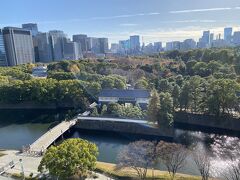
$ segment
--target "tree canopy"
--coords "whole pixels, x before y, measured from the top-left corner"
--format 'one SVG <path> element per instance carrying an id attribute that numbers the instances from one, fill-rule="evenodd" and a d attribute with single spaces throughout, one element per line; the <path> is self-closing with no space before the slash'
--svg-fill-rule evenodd
<path id="1" fill-rule="evenodd" d="M 72 176 L 75 175 L 83 176 L 84 175 L 89 171 L 94 170 L 97 159 L 98 153 L 98 149 L 96 145 L 85 140 L 79 139 L 68 139 L 62 143 L 58 146 L 51 146 L 44 155 L 42 159 L 38 168 L 38 171 L 43 172 L 44 172 L 45 169 L 48 170 L 51 175 L 60 178 L 67 178 Z"/>

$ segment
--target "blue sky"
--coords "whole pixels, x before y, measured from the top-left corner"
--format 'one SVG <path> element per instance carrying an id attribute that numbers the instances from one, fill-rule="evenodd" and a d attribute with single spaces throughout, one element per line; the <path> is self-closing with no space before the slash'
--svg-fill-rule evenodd
<path id="1" fill-rule="evenodd" d="M 71 38 L 71 34 L 84 33 L 90 36 L 103 37 L 109 37 L 111 42 L 116 42 L 120 39 L 126 39 L 129 35 L 138 34 L 143 37 L 144 42 L 162 41 L 181 40 L 192 37 L 196 39 L 201 35 L 201 31 L 209 29 L 216 33 L 223 31 L 223 27 L 230 26 L 234 27 L 234 30 L 240 30 L 240 0 L 9 0 L 0 2 L 0 27 L 9 26 L 19 26 L 23 23 L 34 22 L 38 23 L 40 31 L 47 31 L 55 29 L 62 30 L 67 33 Z"/>

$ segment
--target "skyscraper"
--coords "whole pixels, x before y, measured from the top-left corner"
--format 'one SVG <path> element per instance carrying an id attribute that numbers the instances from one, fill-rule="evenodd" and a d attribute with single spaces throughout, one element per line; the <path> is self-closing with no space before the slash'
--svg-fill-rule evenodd
<path id="1" fill-rule="evenodd" d="M 134 53 L 138 53 L 140 50 L 140 36 L 136 35 L 132 36 L 130 36 L 130 48 L 133 54 Z"/>
<path id="2" fill-rule="evenodd" d="M 130 48 L 130 40 L 123 40 L 119 41 L 119 49 L 120 53 L 125 54 L 127 54 Z"/>
<path id="3" fill-rule="evenodd" d="M 64 60 L 64 43 L 66 42 L 67 38 L 63 31 L 55 30 L 51 30 L 53 31 L 49 31 L 50 41 L 52 48 L 53 56 L 53 60 L 55 61 L 59 61 Z"/>
<path id="4" fill-rule="evenodd" d="M 187 50 L 196 48 L 196 41 L 195 41 L 192 39 L 187 39 L 182 42 L 184 43 L 181 43 L 181 50 Z"/>
<path id="5" fill-rule="evenodd" d="M 7 59 L 6 54 L 4 41 L 2 33 L 2 31 L 0 28 L 0 66 L 7 66 Z"/>
<path id="6" fill-rule="evenodd" d="M 27 30 L 31 31 L 32 35 L 32 36 L 36 36 L 38 33 L 38 27 L 36 23 L 28 23 L 26 24 L 22 24 L 22 28 Z"/>
<path id="7" fill-rule="evenodd" d="M 87 48 L 88 50 L 87 45 L 87 35 L 79 34 L 77 35 L 73 35 L 73 41 L 79 43 L 81 47 L 82 52 L 84 52 L 88 51 Z"/>
<path id="8" fill-rule="evenodd" d="M 115 53 L 115 54 L 119 52 L 119 44 L 117 43 L 112 43 L 111 46 L 111 53 Z"/>
<path id="9" fill-rule="evenodd" d="M 181 45 L 180 41 L 174 41 L 173 40 L 172 45 L 173 50 L 180 50 L 180 43 Z"/>
<path id="10" fill-rule="evenodd" d="M 235 33 L 234 31 L 233 40 L 234 45 L 239 46 L 240 46 L 240 31 L 236 31 Z"/>
<path id="11" fill-rule="evenodd" d="M 173 50 L 173 43 L 171 42 L 166 42 L 166 51 L 170 51 Z"/>
<path id="12" fill-rule="evenodd" d="M 49 34 L 50 33 L 39 33 L 36 37 L 38 53 L 39 57 L 39 61 L 42 62 L 46 63 L 51 62 L 54 60 L 53 57 L 52 46 L 50 38 L 51 40 L 51 38 Z"/>
<path id="13" fill-rule="evenodd" d="M 210 47 L 210 31 L 205 31 L 204 30 L 203 35 L 199 40 L 198 44 L 198 48 L 206 48 Z"/>
<path id="14" fill-rule="evenodd" d="M 108 42 L 108 38 L 99 38 L 98 41 L 99 39 L 99 44 L 100 48 L 99 46 L 100 52 L 100 53 L 104 54 L 108 52 L 109 48 Z"/>
<path id="15" fill-rule="evenodd" d="M 82 58 L 82 54 L 81 47 L 79 43 L 75 42 L 67 41 L 69 42 L 65 42 L 64 45 L 64 59 L 67 60 L 80 60 L 78 59 Z"/>
<path id="16" fill-rule="evenodd" d="M 224 28 L 224 40 L 228 42 L 229 44 L 231 42 L 232 38 L 232 28 L 230 27 L 226 28 Z"/>
<path id="17" fill-rule="evenodd" d="M 92 37 L 88 37 L 87 40 L 88 51 L 91 51 L 92 53 L 99 54 L 100 52 L 100 43 L 98 38 Z"/>
<path id="18" fill-rule="evenodd" d="M 8 63 L 9 66 L 13 66 L 21 64 L 32 63 L 36 62 L 35 61 L 33 43 L 32 36 L 30 31 L 24 29 L 11 27 L 7 27 L 3 29 L 3 33 L 5 44 L 6 51 Z"/>
<path id="19" fill-rule="evenodd" d="M 162 42 L 154 42 L 154 51 L 158 52 L 162 51 Z"/>

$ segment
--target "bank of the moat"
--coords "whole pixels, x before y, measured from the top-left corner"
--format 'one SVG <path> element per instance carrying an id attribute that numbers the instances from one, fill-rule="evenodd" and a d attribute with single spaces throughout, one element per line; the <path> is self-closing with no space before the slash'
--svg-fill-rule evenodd
<path id="1" fill-rule="evenodd" d="M 0 149 L 13 149 L 17 150 L 22 148 L 22 145 L 31 144 L 51 127 L 51 123 L 47 123 L 49 119 L 54 118 L 57 120 L 62 118 L 64 113 L 56 112 L 48 110 L 49 111 L 10 111 L 0 112 Z M 96 143 L 99 149 L 99 155 L 98 160 L 103 162 L 116 163 L 116 158 L 119 151 L 126 145 L 130 142 L 140 139 L 144 139 L 146 137 L 131 134 L 127 133 L 113 132 L 105 132 L 93 130 L 76 130 L 72 129 L 68 134 L 64 134 L 64 138 L 82 138 Z M 190 130 L 174 129 L 174 141 L 185 145 L 188 147 L 202 147 L 206 150 L 212 152 L 225 151 L 223 152 L 230 153 L 226 151 L 234 149 L 236 150 L 240 148 L 240 139 L 235 136 L 226 135 L 222 131 L 222 135 L 214 133 L 204 133 L 200 131 Z M 192 160 L 188 158 L 188 162 L 185 168 L 180 171 L 187 174 L 199 174 Z M 220 155 L 219 159 L 215 158 L 214 163 L 222 165 L 225 161 L 224 157 Z M 35 123 L 44 120 L 46 123 Z M 161 165 L 159 168 L 164 169 Z M 233 151 L 229 152 L 233 154 Z M 31 122 L 33 123 L 26 123 Z"/>

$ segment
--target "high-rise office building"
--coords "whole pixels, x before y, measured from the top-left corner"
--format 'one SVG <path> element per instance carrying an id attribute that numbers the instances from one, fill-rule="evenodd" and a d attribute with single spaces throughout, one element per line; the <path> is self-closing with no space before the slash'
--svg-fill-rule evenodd
<path id="1" fill-rule="evenodd" d="M 99 38 L 92 37 L 88 37 L 87 40 L 88 51 L 91 51 L 92 53 L 99 54 L 100 52 L 100 45 Z"/>
<path id="2" fill-rule="evenodd" d="M 181 45 L 180 49 L 183 50 L 195 49 L 196 47 L 196 41 L 192 39 L 188 39 L 184 40 L 181 44 Z"/>
<path id="3" fill-rule="evenodd" d="M 7 27 L 3 29 L 3 33 L 6 51 L 8 63 L 9 66 L 13 66 L 21 64 L 31 63 L 35 63 L 34 50 L 32 36 L 30 31 L 24 29 L 11 27 Z"/>
<path id="4" fill-rule="evenodd" d="M 127 54 L 130 48 L 130 40 L 120 40 L 119 43 L 119 52 L 122 54 Z"/>
<path id="5" fill-rule="evenodd" d="M 79 43 L 81 47 L 81 49 L 83 53 L 88 51 L 88 49 L 87 45 L 88 47 L 87 42 L 87 35 L 81 34 L 77 34 L 79 35 L 73 35 L 73 41 Z"/>
<path id="6" fill-rule="evenodd" d="M 214 40 L 214 33 L 210 33 L 210 40 L 209 44 L 210 42 L 210 48 L 212 44 L 212 43 Z"/>
<path id="7" fill-rule="evenodd" d="M 69 42 L 65 42 L 64 45 L 64 59 L 67 60 L 78 60 L 82 58 L 82 54 L 81 47 L 79 43 L 75 42 L 67 41 Z"/>
<path id="8" fill-rule="evenodd" d="M 210 31 L 204 31 L 203 34 L 202 39 L 203 43 L 207 46 L 206 47 L 209 45 L 210 41 Z"/>
<path id="9" fill-rule="evenodd" d="M 110 48 L 111 52 L 111 53 L 115 53 L 115 54 L 119 52 L 119 44 L 117 43 L 112 43 L 111 46 L 111 50 Z"/>
<path id="10" fill-rule="evenodd" d="M 173 43 L 171 42 L 166 42 L 166 49 L 164 50 L 169 51 L 173 50 Z"/>
<path id="11" fill-rule="evenodd" d="M 232 41 L 232 31 L 233 31 L 231 27 L 227 27 L 229 28 L 224 28 L 224 40 L 229 43 Z"/>
<path id="12" fill-rule="evenodd" d="M 206 48 L 210 47 L 210 31 L 205 31 L 204 30 L 203 35 L 199 40 L 198 44 L 198 48 Z"/>
<path id="13" fill-rule="evenodd" d="M 55 30 L 51 30 L 53 31 L 49 31 L 50 41 L 52 48 L 53 56 L 53 60 L 55 61 L 59 61 L 64 60 L 64 44 L 67 40 L 66 33 L 65 35 L 63 31 Z"/>
<path id="14" fill-rule="evenodd" d="M 181 45 L 180 41 L 174 41 L 173 40 L 172 45 L 173 50 L 180 50 L 180 43 Z"/>
<path id="15" fill-rule="evenodd" d="M 38 27 L 36 23 L 29 23 L 25 24 L 22 24 L 22 28 L 27 30 L 31 31 L 31 33 L 33 37 L 33 44 L 34 48 L 35 60 L 37 62 L 40 60 L 39 57 L 37 42 L 37 39 L 35 38 L 39 32 L 38 31 Z"/>
<path id="16" fill-rule="evenodd" d="M 154 42 L 154 50 L 155 52 L 159 52 L 162 51 L 162 42 Z"/>
<path id="17" fill-rule="evenodd" d="M 51 40 L 49 33 L 39 33 L 36 37 L 37 45 L 39 60 L 40 62 L 49 63 L 47 62 L 52 62 L 54 60 L 53 57 L 52 47 Z"/>
<path id="18" fill-rule="evenodd" d="M 5 46 L 3 37 L 1 28 L 0 30 L 0 66 L 7 66 L 8 64 L 7 65 L 7 60 Z"/>
<path id="19" fill-rule="evenodd" d="M 234 31 L 233 40 L 233 44 L 237 46 L 240 46 L 240 31 L 236 31 L 235 33 Z"/>
<path id="20" fill-rule="evenodd" d="M 149 43 L 149 44 L 145 46 L 144 42 L 143 44 L 144 44 L 142 47 L 142 52 L 145 54 L 150 54 L 148 55 L 155 53 L 154 46 L 152 43 Z"/>
<path id="21" fill-rule="evenodd" d="M 132 36 L 130 36 L 130 48 L 133 54 L 134 53 L 138 53 L 140 50 L 140 36 L 136 35 Z"/>
<path id="22" fill-rule="evenodd" d="M 38 27 L 36 23 L 28 23 L 26 24 L 22 24 L 22 28 L 27 30 L 31 31 L 32 35 L 32 36 L 36 36 L 38 33 Z"/>
<path id="23" fill-rule="evenodd" d="M 100 48 L 99 46 L 100 52 L 100 53 L 104 54 L 108 52 L 109 48 L 108 42 L 108 38 L 99 38 L 98 41 L 99 39 L 99 44 Z"/>

